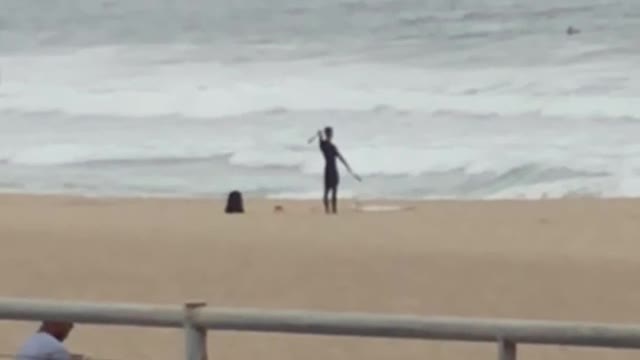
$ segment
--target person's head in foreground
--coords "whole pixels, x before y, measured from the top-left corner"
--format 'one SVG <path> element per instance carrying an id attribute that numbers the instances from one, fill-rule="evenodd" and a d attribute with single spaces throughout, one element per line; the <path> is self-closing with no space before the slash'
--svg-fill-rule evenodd
<path id="1" fill-rule="evenodd" d="M 324 128 L 325 139 L 327 140 L 331 140 L 333 136 L 333 131 L 332 127 L 328 126 Z"/>
<path id="2" fill-rule="evenodd" d="M 70 333 L 74 326 L 74 324 L 70 322 L 60 321 L 44 321 L 39 328 L 39 332 L 43 332 L 49 334 L 60 342 L 64 342 Z"/>
<path id="3" fill-rule="evenodd" d="M 43 321 L 37 331 L 30 336 L 22 345 L 17 354 L 16 360 L 31 360 L 35 359 L 58 360 L 76 360 L 85 359 L 85 356 L 70 353 L 63 344 L 69 335 L 74 326 L 72 322 L 64 321 Z"/>

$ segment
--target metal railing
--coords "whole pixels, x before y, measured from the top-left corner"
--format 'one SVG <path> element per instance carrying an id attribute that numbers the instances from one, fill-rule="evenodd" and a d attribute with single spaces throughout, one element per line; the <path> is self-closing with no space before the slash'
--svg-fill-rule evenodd
<path id="1" fill-rule="evenodd" d="M 415 339 L 478 342 L 495 342 L 498 346 L 498 358 L 502 360 L 516 360 L 516 344 L 535 344 L 640 349 L 640 326 L 632 325 L 523 320 L 462 318 L 456 317 L 430 317 L 352 313 L 311 312 L 306 311 L 212 308 L 201 302 L 190 302 L 180 306 L 173 306 L 138 304 L 90 303 L 6 298 L 0 298 L 0 320 L 22 320 L 27 321 L 60 320 L 91 324 L 183 328 L 185 333 L 185 359 L 190 360 L 207 360 L 206 337 L 208 330 L 225 331 L 289 333 L 320 335 Z"/>

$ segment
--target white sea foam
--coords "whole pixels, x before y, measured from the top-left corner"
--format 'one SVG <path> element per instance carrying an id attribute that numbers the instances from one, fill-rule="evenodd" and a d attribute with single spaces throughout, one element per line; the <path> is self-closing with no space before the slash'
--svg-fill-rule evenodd
<path id="1" fill-rule="evenodd" d="M 373 63 L 333 65 L 318 60 L 224 65 L 213 62 L 156 63 L 155 52 L 135 60 L 126 61 L 130 47 L 111 47 L 104 49 L 83 50 L 66 55 L 11 56 L 0 58 L 0 65 L 3 70 L 0 111 L 63 112 L 70 115 L 147 116 L 172 115 L 209 118 L 273 109 L 304 110 L 334 109 L 345 110 L 368 110 L 383 105 L 396 108 L 425 112 L 452 111 L 509 116 L 531 113 L 551 116 L 574 117 L 640 117 L 640 104 L 633 99 L 640 94 L 638 85 L 629 82 L 640 73 L 633 64 L 570 65 L 559 67 L 510 68 L 418 69 Z"/>

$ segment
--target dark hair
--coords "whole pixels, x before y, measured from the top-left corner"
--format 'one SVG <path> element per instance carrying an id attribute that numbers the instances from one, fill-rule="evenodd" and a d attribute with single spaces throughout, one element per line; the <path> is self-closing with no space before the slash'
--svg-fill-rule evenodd
<path id="1" fill-rule="evenodd" d="M 331 137 L 333 135 L 333 131 L 332 127 L 328 126 L 324 128 L 324 132 L 326 137 Z"/>

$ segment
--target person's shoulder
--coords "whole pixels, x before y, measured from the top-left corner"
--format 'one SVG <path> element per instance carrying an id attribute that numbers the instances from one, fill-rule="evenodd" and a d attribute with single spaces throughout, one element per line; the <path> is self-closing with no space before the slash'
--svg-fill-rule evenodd
<path id="1" fill-rule="evenodd" d="M 38 332 L 29 337 L 22 346 L 18 353 L 19 356 L 31 356 L 41 354 L 46 354 L 53 355 L 55 359 L 69 359 L 69 354 L 62 343 L 49 334 Z"/>
<path id="2" fill-rule="evenodd" d="M 54 348 L 61 349 L 65 349 L 63 344 L 57 339 L 49 334 L 41 332 L 38 332 L 33 334 L 25 341 L 24 345 L 27 346 L 32 345 L 30 346 L 41 348 L 46 348 L 50 349 Z"/>

